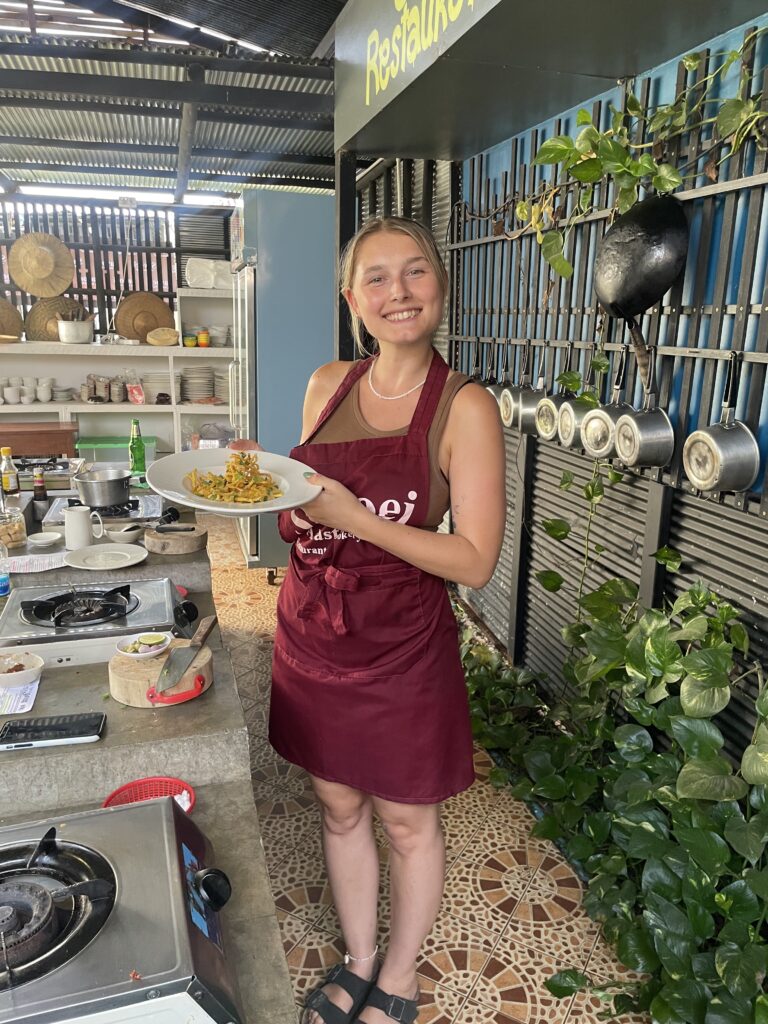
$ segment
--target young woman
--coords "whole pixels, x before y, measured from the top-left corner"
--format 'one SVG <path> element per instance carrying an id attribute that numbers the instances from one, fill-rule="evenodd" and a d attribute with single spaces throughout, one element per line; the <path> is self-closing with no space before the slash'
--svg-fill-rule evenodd
<path id="1" fill-rule="evenodd" d="M 324 850 L 329 878 L 348 953 L 306 1001 L 302 1024 L 383 1024 L 414 1021 L 418 1014 L 417 955 L 438 914 L 444 882 L 444 849 L 439 802 L 473 784 L 472 740 L 456 623 L 445 586 L 446 579 L 478 589 L 490 579 L 497 561 L 504 529 L 504 449 L 497 403 L 484 389 L 451 372 L 431 343 L 444 311 L 448 279 L 432 234 L 414 221 L 390 218 L 368 221 L 346 248 L 341 281 L 359 346 L 363 324 L 376 355 L 356 362 L 332 362 L 313 373 L 305 397 L 302 442 L 290 454 L 318 471 L 309 478 L 324 490 L 301 510 L 281 515 L 281 533 L 294 547 L 278 601 L 269 739 L 280 755 L 308 770 L 322 813 Z M 391 933 L 380 967 L 376 943 L 379 864 L 372 825 L 374 812 L 381 819 L 391 846 Z M 436 532 L 449 507 L 454 528 L 451 534 Z"/>

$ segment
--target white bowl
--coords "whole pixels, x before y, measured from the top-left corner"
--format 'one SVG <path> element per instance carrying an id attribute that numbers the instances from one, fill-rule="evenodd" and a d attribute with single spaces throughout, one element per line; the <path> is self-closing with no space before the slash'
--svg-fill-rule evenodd
<path id="1" fill-rule="evenodd" d="M 45 663 L 42 658 L 34 654 L 16 651 L 0 656 L 0 686 L 12 688 L 37 682 L 40 678 Z M 7 671 L 11 666 L 21 664 L 25 666 L 22 670 L 11 672 Z"/>
<path id="2" fill-rule="evenodd" d="M 40 533 L 29 535 L 27 539 L 28 544 L 37 547 L 43 548 L 52 546 L 62 539 L 62 534 L 59 532 L 49 531 L 44 531 Z"/>
<path id="3" fill-rule="evenodd" d="M 131 544 L 137 542 L 141 537 L 144 531 L 143 527 L 137 525 L 131 529 L 122 531 L 118 529 L 113 529 L 105 528 L 105 532 L 110 541 L 117 543 Z"/>
<path id="4" fill-rule="evenodd" d="M 122 656 L 138 660 L 144 659 L 153 658 L 166 651 L 171 642 L 172 636 L 168 633 L 164 633 L 148 630 L 143 633 L 128 637 L 123 637 L 116 643 L 116 649 Z M 140 653 L 133 653 L 123 650 L 123 647 L 128 645 L 146 635 L 161 635 L 165 638 L 164 643 L 159 645 L 151 651 Z"/>

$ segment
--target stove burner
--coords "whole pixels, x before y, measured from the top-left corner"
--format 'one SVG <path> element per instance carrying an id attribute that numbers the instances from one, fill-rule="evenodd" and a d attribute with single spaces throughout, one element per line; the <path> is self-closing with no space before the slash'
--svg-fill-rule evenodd
<path id="1" fill-rule="evenodd" d="M 67 962 L 89 943 L 105 923 L 114 905 L 115 891 L 115 876 L 108 862 L 96 850 L 56 839 L 56 828 L 50 828 L 40 842 L 0 848 L 0 992 L 40 977 Z"/>
<path id="2" fill-rule="evenodd" d="M 52 456 L 47 458 L 43 457 L 18 457 L 14 456 L 14 461 L 18 470 L 22 472 L 30 472 L 36 469 L 41 469 L 50 471 L 61 470 L 67 470 L 69 467 L 69 459 Z"/>
<path id="3" fill-rule="evenodd" d="M 124 503 L 101 507 L 99 506 L 89 506 L 103 517 L 112 518 L 129 515 L 131 511 L 139 511 L 139 499 L 130 499 Z M 84 503 L 75 498 L 68 498 L 68 507 L 73 507 L 80 506 Z"/>
<path id="4" fill-rule="evenodd" d="M 131 591 L 129 583 L 112 589 L 75 590 L 53 595 L 37 600 L 21 602 L 20 616 L 27 624 L 66 629 L 80 625 L 92 625 L 104 623 L 126 616 L 138 607 L 140 601 Z"/>

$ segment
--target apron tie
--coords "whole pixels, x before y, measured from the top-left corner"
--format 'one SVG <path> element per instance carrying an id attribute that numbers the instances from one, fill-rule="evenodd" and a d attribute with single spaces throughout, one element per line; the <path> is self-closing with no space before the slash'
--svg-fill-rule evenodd
<path id="1" fill-rule="evenodd" d="M 349 630 L 346 622 L 344 593 L 358 591 L 360 584 L 360 575 L 354 570 L 328 566 L 324 570 L 320 570 L 312 575 L 297 613 L 300 619 L 309 619 L 318 605 L 323 602 L 331 625 L 336 635 L 345 635 Z M 325 592 L 325 601 L 321 602 L 322 593 Z"/>

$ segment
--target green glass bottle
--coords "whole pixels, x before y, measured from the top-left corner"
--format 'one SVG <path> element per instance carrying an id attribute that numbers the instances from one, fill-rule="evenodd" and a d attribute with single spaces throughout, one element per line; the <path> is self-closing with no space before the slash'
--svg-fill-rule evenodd
<path id="1" fill-rule="evenodd" d="M 146 471 L 145 446 L 141 434 L 139 419 L 132 419 L 131 424 L 131 431 L 129 445 L 130 470 L 133 478 L 142 478 Z M 140 482 L 138 479 L 134 479 L 134 486 Z"/>

